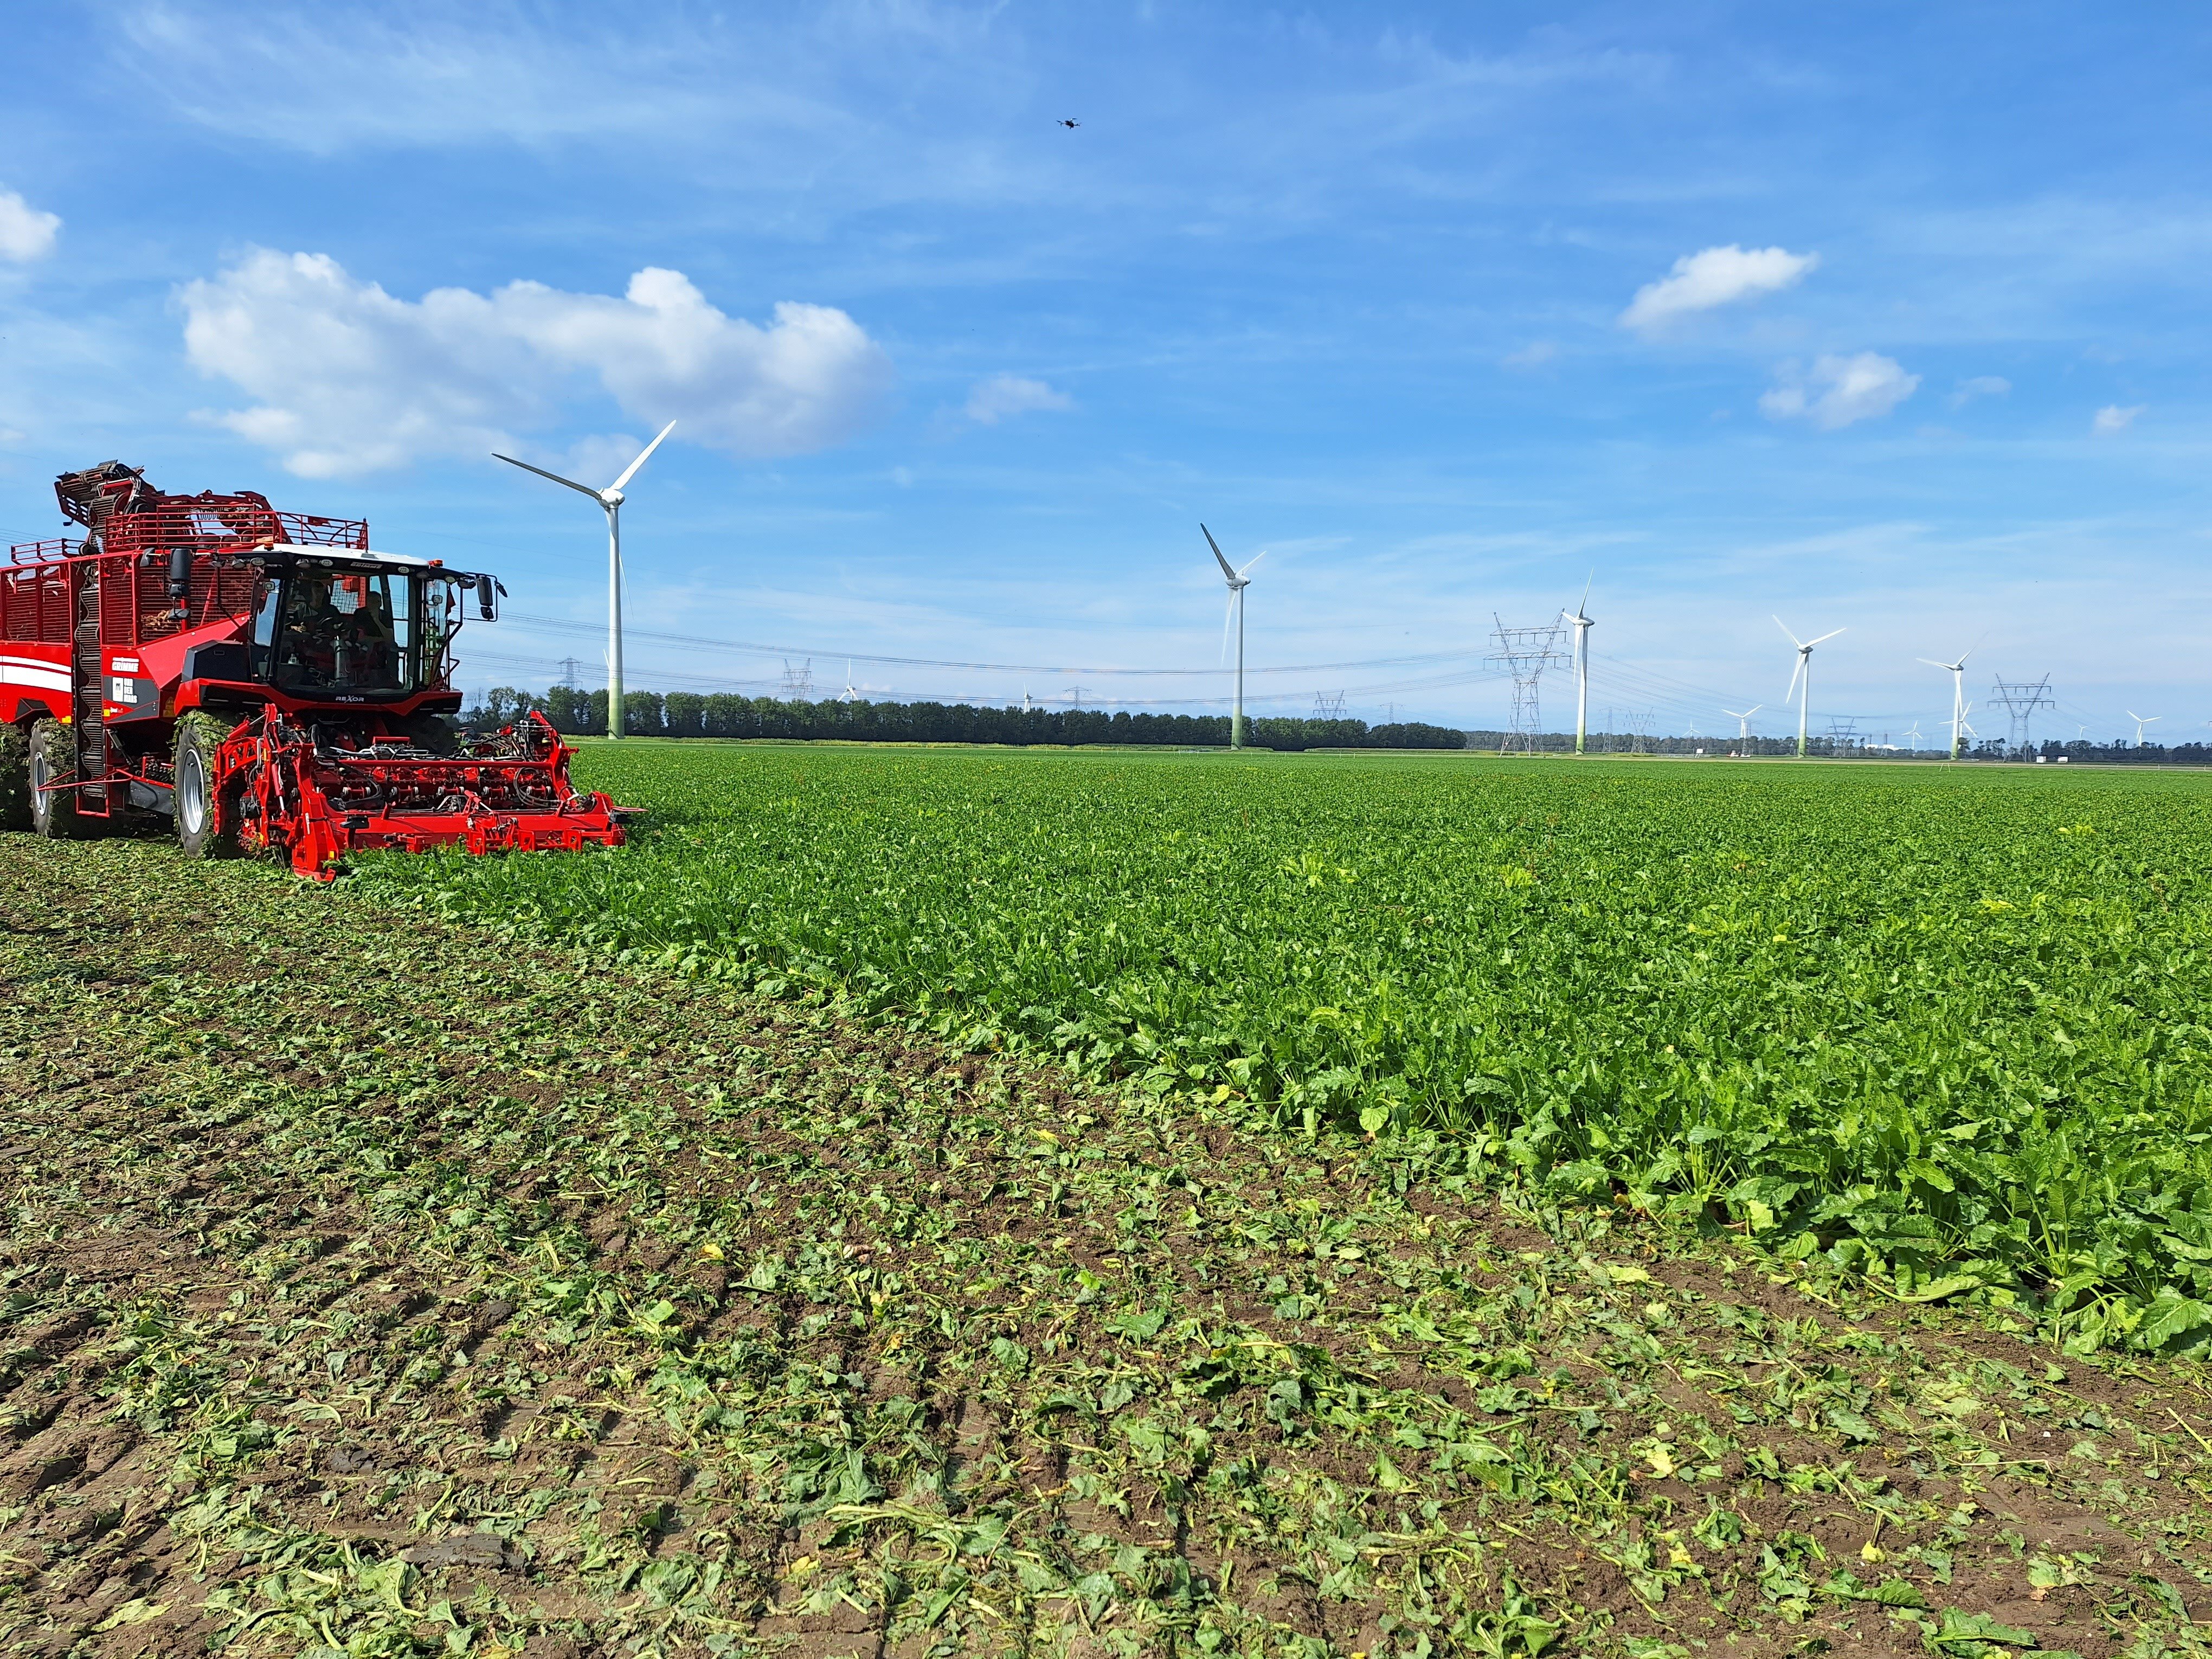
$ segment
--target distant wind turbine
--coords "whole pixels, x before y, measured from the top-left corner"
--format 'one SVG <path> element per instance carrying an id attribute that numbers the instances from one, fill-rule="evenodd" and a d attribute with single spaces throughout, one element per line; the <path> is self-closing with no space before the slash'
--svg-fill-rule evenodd
<path id="1" fill-rule="evenodd" d="M 1954 712 L 1950 723 L 1953 732 L 1950 757 L 1955 760 L 1961 757 L 1963 751 L 1963 738 L 1970 732 L 1964 721 L 1968 708 L 1963 690 L 1963 667 L 1972 653 L 1972 647 L 1955 662 L 1946 663 L 1927 659 L 1917 659 L 1925 665 L 1937 667 L 1953 674 L 1954 681 Z"/>
<path id="2" fill-rule="evenodd" d="M 1740 726 L 1739 739 L 1742 742 L 1747 742 L 1747 722 L 1749 716 L 1759 711 L 1763 705 L 1753 705 L 1752 708 L 1745 711 L 1732 711 L 1723 708 L 1719 711 L 1739 720 Z"/>
<path id="3" fill-rule="evenodd" d="M 1585 614 L 1590 583 L 1594 579 L 1594 570 L 1586 582 L 1585 592 L 1573 613 L 1567 618 L 1576 628 L 1574 653 L 1577 674 L 1577 707 L 1575 753 L 1580 755 L 1585 753 L 1589 682 L 1588 631 L 1595 622 Z"/>
<path id="4" fill-rule="evenodd" d="M 677 424 L 672 420 L 638 455 L 611 485 L 599 490 L 495 451 L 495 457 L 592 497 L 602 507 L 606 517 L 610 533 L 609 608 L 610 641 L 607 659 L 609 678 L 607 736 L 618 740 L 624 735 L 623 676 L 622 592 L 623 576 L 619 534 L 619 511 L 625 499 L 623 489 Z"/>
<path id="5" fill-rule="evenodd" d="M 1790 684 L 1790 696 L 1798 693 L 1802 681 L 1802 695 L 1800 700 L 1800 719 L 1796 752 L 1800 758 L 1807 754 L 1807 729 L 1809 702 L 1809 665 L 1811 654 L 1815 646 L 1847 630 L 1839 629 L 1808 641 L 1802 641 L 1776 617 L 1777 624 L 1796 647 L 1797 659 Z"/>
<path id="6" fill-rule="evenodd" d="M 1911 752 L 1917 753 L 1918 741 L 1922 740 L 1922 736 L 1917 728 L 1917 718 L 1911 726 L 1904 735 L 1909 739 Z"/>
<path id="7" fill-rule="evenodd" d="M 2130 709 L 2127 713 L 2129 718 L 2136 721 L 2136 745 L 2139 748 L 2144 745 L 2144 729 L 2148 724 L 2155 723 L 2163 718 L 2159 716 L 2142 717 Z"/>
<path id="8" fill-rule="evenodd" d="M 1243 692 L 1244 668 L 1244 591 L 1250 584 L 1247 574 L 1265 555 L 1264 550 L 1240 568 L 1231 567 L 1206 527 L 1201 523 L 1200 528 L 1225 578 L 1229 592 L 1228 609 L 1224 616 L 1223 656 L 1226 655 L 1231 622 L 1236 625 L 1237 663 L 1231 734 L 1231 749 L 1242 750 L 1244 734 Z"/>

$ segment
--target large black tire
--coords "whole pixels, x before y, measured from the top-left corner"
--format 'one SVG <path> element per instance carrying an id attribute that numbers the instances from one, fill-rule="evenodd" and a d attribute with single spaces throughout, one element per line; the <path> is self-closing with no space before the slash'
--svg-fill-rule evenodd
<path id="1" fill-rule="evenodd" d="M 0 726 L 0 831 L 26 831 L 33 827 L 29 760 L 31 743 L 27 727 L 10 724 Z"/>
<path id="2" fill-rule="evenodd" d="M 173 778 L 173 822 L 179 846 L 186 856 L 195 858 L 230 858 L 240 855 L 239 790 L 234 786 L 218 793 L 215 753 L 234 727 L 203 712 L 193 709 L 179 719 L 175 732 Z"/>
<path id="3" fill-rule="evenodd" d="M 74 779 L 76 764 L 76 749 L 70 728 L 60 720 L 43 717 L 33 723 L 29 737 L 28 771 L 31 791 L 32 827 L 36 833 L 49 839 L 75 839 L 87 833 L 87 825 L 78 812 L 78 793 L 73 788 L 48 789 L 45 787 L 54 779 Z"/>

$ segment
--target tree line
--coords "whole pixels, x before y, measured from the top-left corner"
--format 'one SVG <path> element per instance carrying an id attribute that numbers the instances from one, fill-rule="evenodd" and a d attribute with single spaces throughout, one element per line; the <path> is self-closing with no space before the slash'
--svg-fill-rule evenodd
<path id="1" fill-rule="evenodd" d="M 1230 742 L 1230 717 L 1070 708 L 1054 709 L 917 702 L 750 698 L 734 694 L 628 691 L 623 696 L 623 726 L 628 736 L 1043 745 L 1119 744 L 1222 747 Z M 1371 726 L 1360 720 L 1262 717 L 1246 720 L 1246 742 L 1251 747 L 1289 751 L 1315 748 L 1462 749 L 1468 738 L 1460 730 L 1413 721 Z M 542 694 L 504 686 L 486 691 L 462 718 L 471 726 L 497 727 L 535 709 L 566 734 L 598 736 L 607 732 L 608 693 L 556 685 Z"/>

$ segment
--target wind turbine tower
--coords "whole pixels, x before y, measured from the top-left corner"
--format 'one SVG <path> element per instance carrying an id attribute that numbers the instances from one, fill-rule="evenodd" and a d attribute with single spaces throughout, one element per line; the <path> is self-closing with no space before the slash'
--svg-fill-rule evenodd
<path id="1" fill-rule="evenodd" d="M 1237 643 L 1237 661 L 1231 744 L 1233 750 L 1244 747 L 1243 682 L 1244 678 L 1244 591 L 1250 584 L 1247 572 L 1266 556 L 1264 550 L 1240 568 L 1232 568 L 1202 522 L 1200 528 L 1225 578 L 1229 592 L 1228 610 L 1224 616 L 1224 652 L 1225 655 L 1231 622 L 1234 621 Z"/>
<path id="2" fill-rule="evenodd" d="M 1774 620 L 1796 647 L 1797 659 L 1790 684 L 1790 693 L 1785 696 L 1798 694 L 1802 684 L 1796 755 L 1802 758 L 1807 755 L 1807 732 L 1809 702 L 1809 666 L 1812 652 L 1817 645 L 1834 637 L 1846 629 L 1839 629 L 1808 641 L 1802 641 L 1776 617 Z"/>
<path id="3" fill-rule="evenodd" d="M 1589 683 L 1588 631 L 1594 621 L 1585 614 L 1589 582 L 1586 580 L 1585 592 L 1571 616 L 1567 618 L 1576 629 L 1573 650 L 1577 690 L 1575 753 L 1579 756 L 1585 752 Z"/>
<path id="4" fill-rule="evenodd" d="M 1954 731 L 1949 758 L 1955 760 L 1963 757 L 1963 738 L 1970 732 L 1966 722 L 1967 707 L 1963 690 L 1963 667 L 1972 653 L 1971 649 L 1955 662 L 1947 663 L 1925 659 L 1917 659 L 1926 665 L 1935 666 L 1951 673 L 1954 681 L 1954 712 L 1950 723 Z"/>
<path id="5" fill-rule="evenodd" d="M 608 738 L 619 740 L 624 734 L 623 709 L 622 606 L 623 576 L 618 514 L 625 499 L 623 489 L 677 424 L 672 420 L 605 489 L 596 489 L 495 451 L 495 458 L 592 497 L 605 510 L 610 537 L 609 591 L 608 703 Z"/>

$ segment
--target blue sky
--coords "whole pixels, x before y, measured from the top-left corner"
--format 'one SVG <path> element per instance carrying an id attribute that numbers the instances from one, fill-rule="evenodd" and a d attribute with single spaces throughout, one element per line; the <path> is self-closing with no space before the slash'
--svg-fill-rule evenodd
<path id="1" fill-rule="evenodd" d="M 1778 733 L 1793 653 L 1771 617 L 1820 634 L 1812 718 L 1937 737 L 1948 678 L 1913 661 L 1975 647 L 1967 688 L 2049 672 L 2063 705 L 2040 732 L 2201 734 L 2212 714 L 2206 497 L 2207 18 L 2189 9 L 2011 6 L 945 7 L 227 6 L 175 3 L 9 9 L 0 29 L 9 62 L 47 64 L 0 106 L 0 530 L 46 534 L 54 471 L 121 455 L 171 489 L 263 487 L 283 505 L 369 517 L 380 545 L 499 568 L 514 615 L 467 635 L 470 683 L 545 684 L 572 653 L 596 673 L 605 550 L 591 504 L 489 459 L 494 447 L 604 483 L 663 421 L 679 421 L 625 510 L 635 684 L 774 690 L 781 658 L 657 641 L 664 634 L 811 651 L 817 686 L 869 692 L 1216 708 L 1224 596 L 1196 523 L 1250 557 L 1255 708 L 1308 713 L 1316 691 L 1345 691 L 1349 712 L 1497 725 L 1508 697 L 1480 660 L 1492 623 L 1539 623 L 1593 582 L 1594 709 L 1668 732 L 1722 729 L 1723 703 Z M 1547 726 L 1569 714 L 1565 677 L 1546 682 Z M 945 669 L 867 657 L 1030 665 Z"/>

